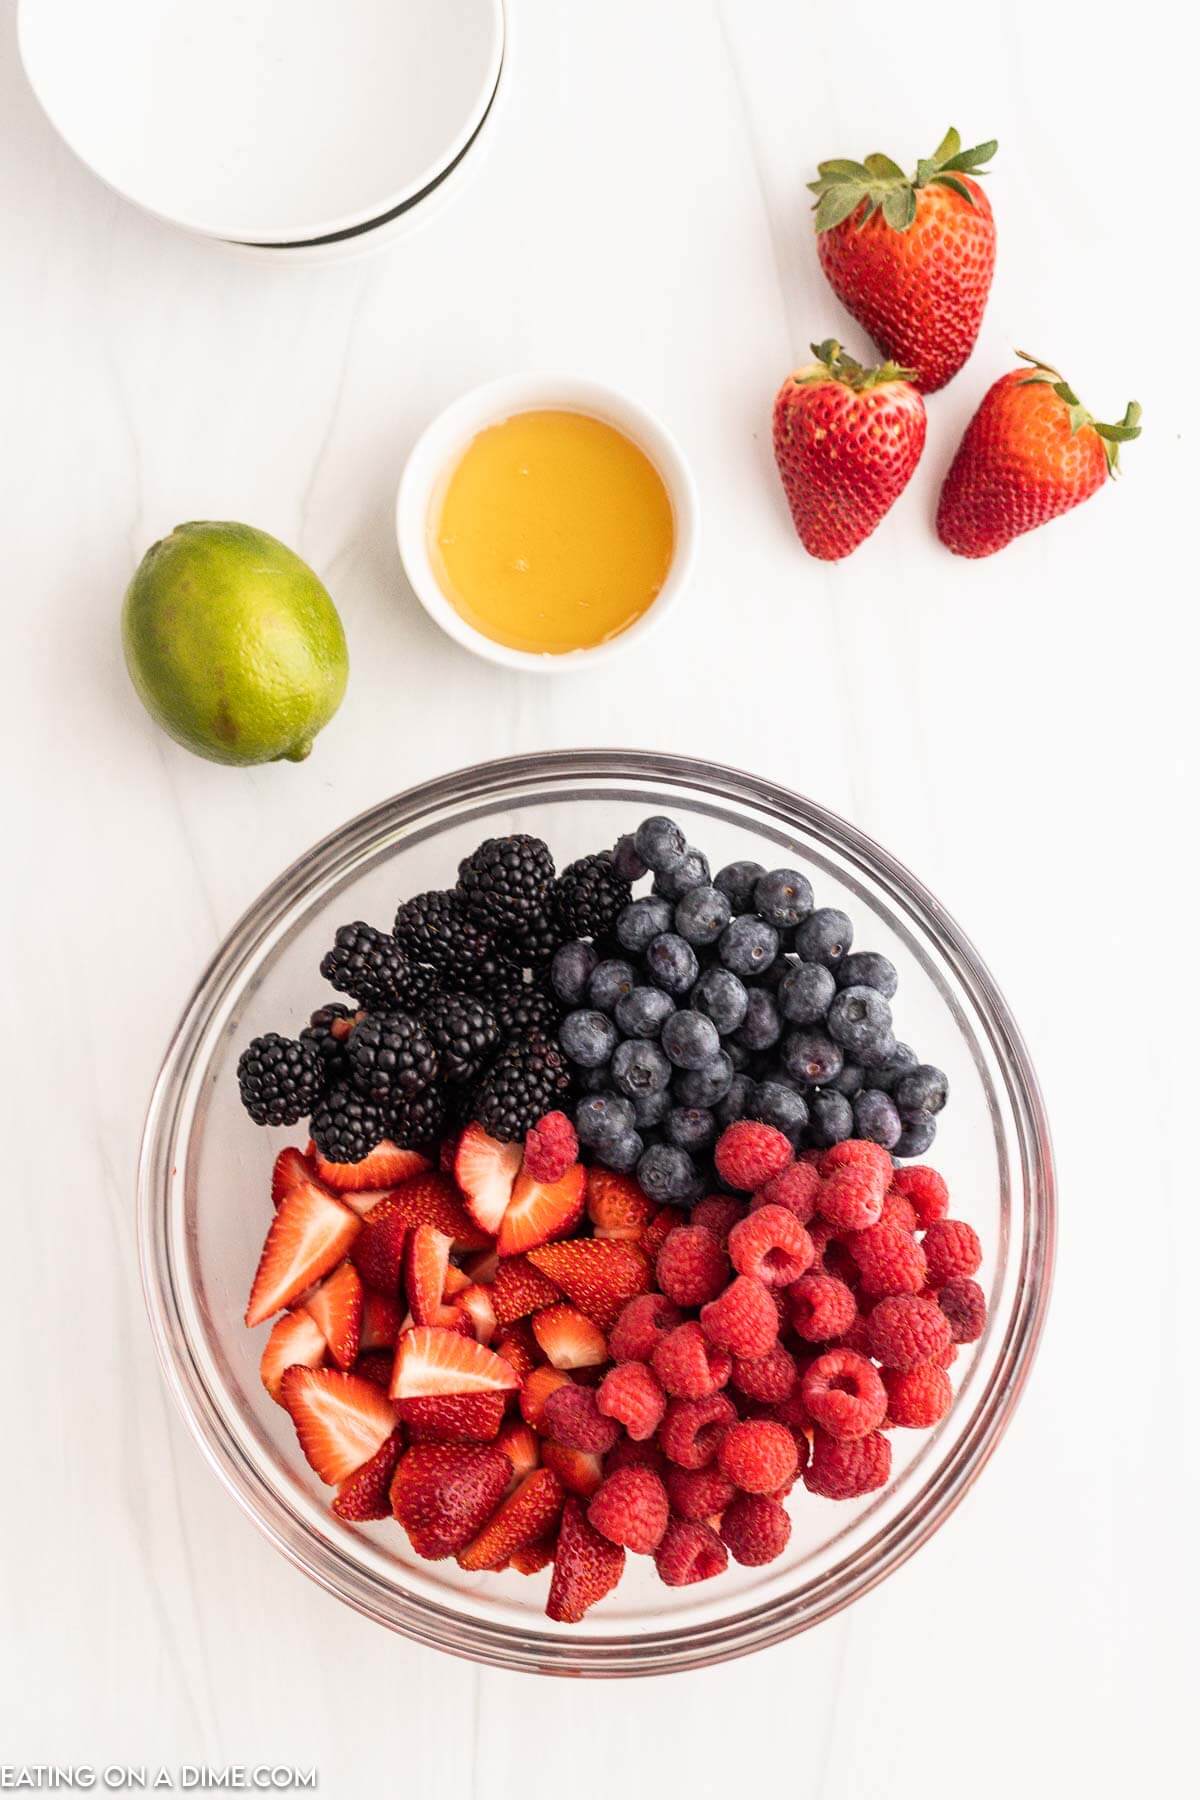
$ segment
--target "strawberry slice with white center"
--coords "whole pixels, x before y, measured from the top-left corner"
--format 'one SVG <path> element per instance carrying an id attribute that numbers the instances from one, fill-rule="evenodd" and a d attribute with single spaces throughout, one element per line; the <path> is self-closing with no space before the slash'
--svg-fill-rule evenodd
<path id="1" fill-rule="evenodd" d="M 607 1344 L 603 1333 L 595 1323 L 575 1307 L 565 1302 L 541 1310 L 532 1317 L 532 1328 L 538 1345 L 554 1367 L 563 1370 L 594 1366 L 608 1360 Z"/>
<path id="2" fill-rule="evenodd" d="M 328 1162 L 310 1142 L 308 1151 L 318 1178 L 333 1190 L 352 1192 L 390 1189 L 429 1166 L 427 1159 L 414 1150 L 399 1147 L 389 1140 L 383 1140 L 365 1157 L 353 1164 Z"/>
<path id="3" fill-rule="evenodd" d="M 496 1334 L 497 1322 L 490 1289 L 480 1284 L 470 1284 L 457 1295 L 457 1303 L 472 1320 L 476 1338 L 482 1344 L 489 1344 Z"/>
<path id="4" fill-rule="evenodd" d="M 335 1369 L 292 1367 L 285 1372 L 281 1385 L 281 1399 L 291 1415 L 303 1453 L 319 1477 L 330 1485 L 340 1485 L 373 1457 L 396 1428 L 396 1412 L 385 1394 L 367 1379 Z"/>
<path id="5" fill-rule="evenodd" d="M 361 1225 L 354 1213 L 316 1183 L 306 1182 L 286 1195 L 272 1221 L 254 1279 L 245 1316 L 246 1326 L 253 1328 L 292 1303 L 305 1290 L 328 1274 L 346 1255 Z"/>
<path id="6" fill-rule="evenodd" d="M 585 1203 L 586 1181 L 583 1166 L 575 1163 L 556 1183 L 538 1182 L 525 1173 L 521 1173 L 514 1184 L 510 1201 L 499 1226 L 497 1249 L 502 1257 L 518 1254 L 570 1233 L 582 1218 Z"/>
<path id="7" fill-rule="evenodd" d="M 363 1285 L 353 1264 L 347 1261 L 334 1270 L 305 1302 L 305 1309 L 320 1328 L 334 1361 L 342 1369 L 349 1369 L 359 1355 L 364 1299 Z"/>
<path id="8" fill-rule="evenodd" d="M 405 1252 L 405 1289 L 414 1320 L 419 1325 L 433 1324 L 442 1305 L 452 1241 L 450 1237 L 429 1225 L 419 1225 L 412 1233 Z"/>
<path id="9" fill-rule="evenodd" d="M 494 1237 L 499 1232 L 521 1167 L 522 1153 L 520 1144 L 501 1142 L 492 1138 L 475 1122 L 467 1126 L 457 1147 L 454 1163 L 454 1177 L 464 1197 L 467 1209 L 477 1224 Z"/>
<path id="10" fill-rule="evenodd" d="M 503 1359 L 472 1338 L 442 1327 L 419 1325 L 400 1335 L 390 1391 L 395 1400 L 433 1395 L 460 1395 L 481 1392 L 508 1392 L 516 1389 L 519 1381 L 514 1370 Z"/>
<path id="11" fill-rule="evenodd" d="M 327 1350 L 326 1340 L 320 1328 L 307 1311 L 302 1308 L 281 1317 L 273 1326 L 264 1349 L 260 1365 L 260 1373 L 263 1384 L 274 1400 L 280 1401 L 280 1388 L 285 1371 L 290 1367 L 300 1365 L 315 1367 L 325 1362 Z"/>
<path id="12" fill-rule="evenodd" d="M 398 1429 L 383 1444 L 373 1457 L 340 1486 L 331 1508 L 335 1515 L 347 1521 L 360 1522 L 385 1519 L 391 1515 L 390 1485 L 402 1448 L 402 1435 Z"/>
<path id="13" fill-rule="evenodd" d="M 401 1326 L 400 1307 L 389 1297 L 364 1289 L 359 1354 L 381 1349 L 389 1350 L 394 1348 Z"/>
<path id="14" fill-rule="evenodd" d="M 289 1146 L 280 1151 L 273 1166 L 271 1199 L 273 1208 L 277 1210 L 287 1195 L 308 1184 L 322 1185 L 317 1181 L 313 1165 L 296 1146 Z"/>

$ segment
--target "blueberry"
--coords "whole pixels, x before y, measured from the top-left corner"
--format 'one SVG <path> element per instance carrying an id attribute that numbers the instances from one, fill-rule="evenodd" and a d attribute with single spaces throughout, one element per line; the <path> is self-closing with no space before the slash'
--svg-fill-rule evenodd
<path id="1" fill-rule="evenodd" d="M 835 908 L 821 908 L 811 913 L 798 928 L 795 938 L 795 948 L 803 959 L 834 967 L 850 950 L 853 939 L 852 923 L 845 913 Z"/>
<path id="2" fill-rule="evenodd" d="M 576 1105 L 574 1120 L 580 1143 L 598 1152 L 605 1146 L 615 1142 L 634 1127 L 634 1109 L 628 1100 L 613 1092 L 592 1094 Z"/>
<path id="3" fill-rule="evenodd" d="M 764 865 L 752 860 L 741 860 L 725 865 L 714 878 L 714 885 L 729 898 L 733 912 L 739 914 L 753 911 L 754 892 L 757 881 L 766 873 Z"/>
<path id="4" fill-rule="evenodd" d="M 749 991 L 746 1015 L 736 1034 L 737 1041 L 750 1051 L 762 1051 L 772 1048 L 779 1040 L 782 1030 L 782 1022 L 776 1002 L 771 993 L 760 987 Z"/>
<path id="5" fill-rule="evenodd" d="M 687 893 L 710 882 L 710 869 L 707 857 L 689 846 L 683 859 L 669 870 L 660 872 L 656 875 L 652 888 L 653 893 L 677 902 Z"/>
<path id="6" fill-rule="evenodd" d="M 815 1147 L 830 1147 L 853 1136 L 854 1120 L 851 1104 L 845 1097 L 831 1089 L 825 1089 L 812 1095 L 809 1102 L 810 1120 L 806 1136 L 809 1143 Z"/>
<path id="7" fill-rule="evenodd" d="M 575 1084 L 584 1094 L 594 1094 L 612 1091 L 611 1071 L 609 1065 L 605 1064 L 592 1069 L 575 1068 L 574 1073 Z"/>
<path id="8" fill-rule="evenodd" d="M 745 1073 L 737 1073 L 723 1097 L 716 1104 L 714 1114 L 721 1129 L 745 1117 L 755 1088 L 755 1083 Z"/>
<path id="9" fill-rule="evenodd" d="M 713 1114 L 709 1109 L 676 1107 L 667 1112 L 664 1122 L 664 1131 L 667 1142 L 693 1155 L 701 1155 L 713 1145 L 718 1127 Z"/>
<path id="10" fill-rule="evenodd" d="M 719 954 L 721 962 L 734 973 L 744 978 L 761 974 L 774 962 L 779 950 L 779 934 L 770 924 L 751 915 L 743 915 L 732 920 L 721 935 L 719 942 Z"/>
<path id="11" fill-rule="evenodd" d="M 618 915 L 616 923 L 616 936 L 622 947 L 635 956 L 643 954 L 654 937 L 670 929 L 673 921 L 673 910 L 669 902 L 656 896 L 643 896 L 628 903 Z"/>
<path id="12" fill-rule="evenodd" d="M 896 1083 L 903 1074 L 917 1066 L 918 1059 L 914 1050 L 905 1043 L 897 1042 L 893 1045 L 892 1053 L 884 1064 L 873 1067 L 871 1082 L 872 1087 L 887 1092 L 893 1092 Z"/>
<path id="13" fill-rule="evenodd" d="M 885 1149 L 892 1149 L 899 1139 L 902 1131 L 902 1122 L 891 1097 L 878 1089 L 865 1088 L 852 1099 L 855 1137 L 881 1144 Z"/>
<path id="14" fill-rule="evenodd" d="M 620 878 L 632 884 L 648 874 L 648 868 L 639 854 L 632 834 L 626 834 L 619 838 L 613 852 L 613 869 Z"/>
<path id="15" fill-rule="evenodd" d="M 761 876 L 755 884 L 753 896 L 753 905 L 759 916 L 778 929 L 784 930 L 796 927 L 813 909 L 813 890 L 808 878 L 798 871 L 790 869 L 777 869 Z"/>
<path id="16" fill-rule="evenodd" d="M 743 1045 L 732 1037 L 726 1040 L 723 1046 L 725 1053 L 729 1058 L 735 1073 L 743 1073 L 748 1071 L 752 1060 L 752 1053 Z"/>
<path id="17" fill-rule="evenodd" d="M 599 960 L 597 953 L 591 945 L 581 940 L 575 940 L 562 945 L 556 950 L 550 966 L 550 981 L 556 995 L 565 1006 L 579 1006 L 585 998 L 590 977 Z"/>
<path id="18" fill-rule="evenodd" d="M 688 1009 L 673 1013 L 666 1021 L 662 1029 L 661 1046 L 675 1067 L 692 1070 L 704 1069 L 721 1051 L 720 1035 L 713 1021 L 698 1011 Z"/>
<path id="19" fill-rule="evenodd" d="M 865 1071 L 859 1066 L 844 1062 L 842 1070 L 828 1085 L 847 1098 L 852 1099 L 863 1088 L 866 1078 Z M 873 1074 L 871 1084 L 873 1088 L 879 1086 Z"/>
<path id="20" fill-rule="evenodd" d="M 727 1053 L 721 1050 L 710 1063 L 700 1070 L 681 1070 L 676 1073 L 672 1085 L 675 1098 L 684 1107 L 713 1107 L 728 1090 L 734 1078 L 733 1066 Z"/>
<path id="21" fill-rule="evenodd" d="M 637 1180 L 647 1197 L 659 1203 L 666 1203 L 693 1198 L 698 1194 L 701 1184 L 697 1170 L 688 1152 L 666 1143 L 651 1146 L 644 1152 L 637 1165 Z"/>
<path id="22" fill-rule="evenodd" d="M 835 996 L 836 986 L 832 972 L 821 963 L 796 961 L 791 964 L 778 987 L 778 1006 L 784 1017 L 795 1024 L 814 1024 L 824 1019 Z"/>
<path id="23" fill-rule="evenodd" d="M 853 952 L 841 959 L 837 969 L 837 986 L 844 987 L 859 985 L 873 988 L 889 1000 L 896 994 L 900 982 L 895 967 L 888 958 L 873 952 Z"/>
<path id="24" fill-rule="evenodd" d="M 888 1001 L 874 988 L 860 985 L 847 987 L 838 992 L 828 1010 L 827 1031 L 832 1038 L 860 1061 L 867 1061 L 872 1053 L 882 1050 L 885 1056 L 890 1054 L 894 1044 L 891 1010 Z"/>
<path id="25" fill-rule="evenodd" d="M 788 1074 L 804 1086 L 822 1086 L 836 1079 L 843 1066 L 843 1053 L 839 1046 L 823 1034 L 809 1031 L 790 1032 L 783 1040 L 782 1059 Z"/>
<path id="26" fill-rule="evenodd" d="M 655 815 L 643 821 L 634 835 L 634 846 L 637 854 L 648 869 L 658 873 L 664 873 L 676 867 L 683 859 L 687 851 L 686 839 L 678 825 L 664 815 Z"/>
<path id="27" fill-rule="evenodd" d="M 919 1064 L 900 1078 L 894 1087 L 894 1099 L 900 1117 L 907 1123 L 912 1123 L 919 1119 L 934 1116 L 942 1110 L 948 1097 L 948 1080 L 944 1072 L 932 1065 Z"/>
<path id="28" fill-rule="evenodd" d="M 674 924 L 680 935 L 693 945 L 702 946 L 716 942 L 731 919 L 732 913 L 729 901 L 718 889 L 710 885 L 701 885 L 690 890 L 681 897 L 676 906 Z"/>
<path id="29" fill-rule="evenodd" d="M 937 1128 L 937 1121 L 932 1117 L 923 1117 L 904 1124 L 900 1136 L 893 1147 L 893 1154 L 897 1157 L 915 1157 L 923 1155 L 933 1143 Z"/>
<path id="30" fill-rule="evenodd" d="M 653 939 L 647 949 L 645 957 L 646 965 L 653 981 L 670 994 L 683 995 L 694 985 L 699 972 L 699 964 L 694 950 L 682 937 L 670 932 L 663 932 Z"/>
<path id="31" fill-rule="evenodd" d="M 611 1066 L 614 1083 L 620 1092 L 631 1097 L 666 1088 L 671 1076 L 671 1064 L 657 1044 L 644 1040 L 627 1040 L 619 1045 L 614 1053 Z"/>
<path id="32" fill-rule="evenodd" d="M 701 974 L 690 995 L 690 1003 L 693 1008 L 709 1017 L 723 1036 L 735 1031 L 745 1019 L 749 1004 L 749 995 L 743 983 L 731 971 L 719 966 L 712 966 Z"/>
<path id="33" fill-rule="evenodd" d="M 588 989 L 588 998 L 592 1007 L 603 1012 L 611 1014 L 622 996 L 632 990 L 637 981 L 636 972 L 628 962 L 620 959 L 608 959 L 598 963 L 589 980 Z"/>
<path id="34" fill-rule="evenodd" d="M 637 1131 L 631 1130 L 624 1133 L 613 1142 L 607 1145 L 602 1155 L 602 1160 L 609 1169 L 622 1173 L 630 1173 L 635 1169 L 643 1154 L 645 1147 L 643 1138 Z"/>
<path id="35" fill-rule="evenodd" d="M 615 1014 L 617 1026 L 626 1037 L 657 1039 L 665 1022 L 674 1010 L 674 1002 L 669 994 L 658 988 L 643 985 L 635 987 L 618 1001 Z"/>
<path id="36" fill-rule="evenodd" d="M 578 1009 L 567 1014 L 560 1023 L 558 1033 L 561 1046 L 570 1060 L 582 1068 L 597 1068 L 608 1063 L 618 1041 L 616 1027 L 604 1013 L 591 1009 Z"/>
<path id="37" fill-rule="evenodd" d="M 767 1080 L 759 1083 L 754 1087 L 749 1098 L 746 1116 L 779 1129 L 796 1145 L 809 1119 L 809 1109 L 804 1098 L 791 1087 L 780 1082 Z"/>
<path id="38" fill-rule="evenodd" d="M 652 1092 L 635 1095 L 632 1101 L 635 1125 L 639 1131 L 647 1131 L 662 1123 L 672 1108 L 672 1097 L 668 1088 L 665 1087 Z"/>
<path id="39" fill-rule="evenodd" d="M 860 1045 L 857 1052 L 860 1061 L 864 1068 L 872 1072 L 878 1068 L 887 1068 L 892 1062 L 896 1049 L 896 1040 L 890 1028 L 887 1032 L 874 1042 Z M 871 1085 L 878 1086 L 877 1082 L 872 1078 Z"/>

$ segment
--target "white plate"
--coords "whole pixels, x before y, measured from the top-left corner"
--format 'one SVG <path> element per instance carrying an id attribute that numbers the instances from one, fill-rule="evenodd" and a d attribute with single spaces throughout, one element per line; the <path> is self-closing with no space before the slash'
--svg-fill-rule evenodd
<path id="1" fill-rule="evenodd" d="M 385 217 L 429 189 L 467 147 L 486 113 L 497 84 L 504 38 L 503 0 L 20 0 L 20 49 L 29 80 L 51 121 L 77 155 L 112 188 L 156 215 L 209 236 L 266 245 L 311 242 Z"/>

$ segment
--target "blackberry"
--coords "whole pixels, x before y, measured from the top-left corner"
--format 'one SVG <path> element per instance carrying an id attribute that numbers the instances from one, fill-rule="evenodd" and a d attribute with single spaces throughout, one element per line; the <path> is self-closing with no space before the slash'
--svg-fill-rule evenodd
<path id="1" fill-rule="evenodd" d="M 331 1003 L 313 1012 L 308 1025 L 299 1033 L 300 1041 L 313 1044 L 323 1059 L 326 1086 L 348 1078 L 347 1043 L 351 1030 L 360 1015 L 341 1003 Z"/>
<path id="2" fill-rule="evenodd" d="M 419 1148 L 432 1145 L 442 1134 L 447 1119 L 448 1105 L 445 1092 L 436 1086 L 409 1094 L 390 1109 L 387 1121 L 387 1134 L 394 1143 L 403 1148 Z"/>
<path id="3" fill-rule="evenodd" d="M 488 1134 L 504 1142 L 516 1142 L 548 1112 L 559 1108 L 571 1085 L 565 1057 L 556 1045 L 539 1034 L 523 1040 L 513 1040 L 502 1050 L 476 1091 L 473 1103 L 474 1116 Z"/>
<path id="4" fill-rule="evenodd" d="M 362 1160 L 387 1134 L 387 1122 L 382 1108 L 356 1091 L 349 1083 L 338 1083 L 328 1091 L 311 1115 L 310 1133 L 317 1148 L 328 1160 L 340 1163 L 352 1163 Z"/>
<path id="5" fill-rule="evenodd" d="M 599 960 L 598 954 L 592 945 L 576 940 L 561 945 L 556 951 L 550 965 L 550 984 L 559 1001 L 565 1006 L 571 1007 L 583 1005 L 591 975 Z"/>
<path id="6" fill-rule="evenodd" d="M 488 839 L 459 864 L 458 889 L 473 920 L 500 933 L 522 935 L 532 923 L 543 919 L 555 873 L 551 853 L 543 841 L 525 834 Z"/>
<path id="7" fill-rule="evenodd" d="M 393 1106 L 402 1099 L 433 1086 L 439 1071 L 439 1058 L 437 1048 L 421 1020 L 413 1014 L 397 1011 L 368 1016 L 356 1026 L 349 1039 L 348 1052 L 351 1079 L 356 1090 L 364 1097 Z"/>
<path id="8" fill-rule="evenodd" d="M 498 965 L 493 934 L 473 921 L 460 894 L 450 889 L 421 893 L 398 906 L 392 935 L 413 961 L 433 966 L 449 984 L 479 989 L 493 979 Z"/>
<path id="9" fill-rule="evenodd" d="M 240 1055 L 237 1066 L 237 1076 L 242 1102 L 249 1115 L 258 1125 L 292 1126 L 311 1112 L 320 1099 L 326 1080 L 324 1058 L 315 1044 L 286 1038 L 274 1032 L 253 1040 Z"/>
<path id="10" fill-rule="evenodd" d="M 798 871 L 784 868 L 766 873 L 759 878 L 754 887 L 754 907 L 759 916 L 778 929 L 783 930 L 796 927 L 813 909 L 813 890 L 808 878 Z"/>
<path id="11" fill-rule="evenodd" d="M 560 943 L 562 934 L 558 926 L 546 915 L 533 915 L 524 926 L 499 935 L 497 939 L 497 952 L 505 962 L 516 967 L 540 972 L 546 969 Z"/>
<path id="12" fill-rule="evenodd" d="M 618 915 L 631 899 L 631 884 L 615 870 L 611 853 L 602 853 L 582 858 L 570 864 L 555 884 L 553 899 L 554 911 L 566 937 L 604 937 L 613 933 Z"/>
<path id="13" fill-rule="evenodd" d="M 501 1042 L 523 1039 L 532 1035 L 552 1036 L 559 1016 L 559 1009 L 549 994 L 536 983 L 516 984 L 503 987 L 486 997 L 497 1024 Z"/>
<path id="14" fill-rule="evenodd" d="M 442 1078 L 452 1084 L 459 1084 L 473 1080 L 480 1074 L 500 1040 L 500 1028 L 493 1012 L 475 995 L 454 993 L 435 997 L 422 1014 L 425 1027 L 438 1054 Z"/>
<path id="15" fill-rule="evenodd" d="M 418 1007 L 433 991 L 437 981 L 433 971 L 413 963 L 393 937 L 361 921 L 340 926 L 335 935 L 334 945 L 321 960 L 320 973 L 331 985 L 355 999 L 363 1007 L 383 1010 Z"/>

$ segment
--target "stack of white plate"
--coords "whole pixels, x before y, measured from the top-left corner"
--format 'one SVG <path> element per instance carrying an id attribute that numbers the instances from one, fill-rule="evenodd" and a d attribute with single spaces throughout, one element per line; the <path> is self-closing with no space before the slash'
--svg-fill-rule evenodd
<path id="1" fill-rule="evenodd" d="M 20 0 L 19 33 L 23 64 L 40 103 L 67 144 L 110 188 L 163 220 L 274 260 L 324 261 L 391 242 L 448 197 L 479 158 L 495 111 L 505 40 L 504 0 Z"/>

